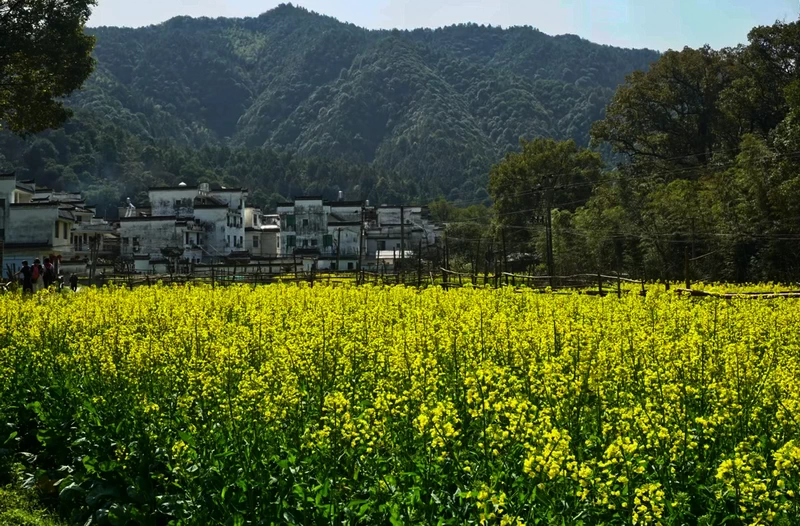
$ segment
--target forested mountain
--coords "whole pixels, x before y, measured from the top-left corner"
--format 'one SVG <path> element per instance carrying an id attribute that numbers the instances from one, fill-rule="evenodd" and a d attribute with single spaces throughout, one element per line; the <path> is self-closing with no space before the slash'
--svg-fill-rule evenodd
<path id="1" fill-rule="evenodd" d="M 101 28 L 90 30 L 96 37 L 97 71 L 69 103 L 77 113 L 65 128 L 22 141 L 9 135 L 0 136 L 0 168 L 15 169 L 23 175 L 60 188 L 85 190 L 98 204 L 114 204 L 126 195 L 135 195 L 151 184 L 202 181 L 249 185 L 264 204 L 293 194 L 346 192 L 350 196 L 386 202 L 404 199 L 426 200 L 442 196 L 457 202 L 485 201 L 489 168 L 524 137 L 546 136 L 588 144 L 590 125 L 603 116 L 605 106 L 628 72 L 645 69 L 658 58 L 657 52 L 600 46 L 574 36 L 550 37 L 528 26 L 504 29 L 474 25 L 407 31 L 369 31 L 286 4 L 253 19 L 194 19 L 182 16 L 156 26 L 135 29 Z"/>

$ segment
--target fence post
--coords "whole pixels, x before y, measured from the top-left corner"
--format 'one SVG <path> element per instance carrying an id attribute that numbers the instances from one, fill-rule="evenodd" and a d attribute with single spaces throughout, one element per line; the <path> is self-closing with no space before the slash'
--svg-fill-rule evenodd
<path id="1" fill-rule="evenodd" d="M 597 276 L 598 282 L 598 295 L 602 297 L 603 295 L 602 282 L 602 278 L 600 273 L 598 272 Z"/>
<path id="2" fill-rule="evenodd" d="M 684 255 L 684 267 L 685 285 L 686 289 L 691 289 L 690 269 L 689 247 L 685 246 Z"/>
<path id="3" fill-rule="evenodd" d="M 417 284 L 417 288 L 421 288 L 422 282 L 422 256 L 421 252 L 422 242 L 420 239 L 418 249 L 418 269 Z"/>
<path id="4" fill-rule="evenodd" d="M 479 264 L 480 253 L 481 243 L 479 239 L 477 242 L 477 247 L 474 262 L 472 266 L 472 274 L 471 278 L 473 286 L 477 285 L 478 268 Z"/>
<path id="5" fill-rule="evenodd" d="M 618 298 L 621 298 L 621 279 L 619 271 L 617 273 L 617 290 Z"/>

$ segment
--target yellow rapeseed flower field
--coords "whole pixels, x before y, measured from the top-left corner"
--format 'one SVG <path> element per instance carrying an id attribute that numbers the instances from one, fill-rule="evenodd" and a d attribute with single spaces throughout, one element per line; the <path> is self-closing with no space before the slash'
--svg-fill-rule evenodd
<path id="1" fill-rule="evenodd" d="M 796 524 L 800 522 L 800 302 L 793 299 L 727 301 L 684 297 L 664 292 L 606 298 L 466 288 L 460 290 L 274 285 L 270 286 L 106 288 L 78 294 L 0 295 L 0 462 L 22 463 L 31 483 L 57 494 L 74 520 L 89 524 L 665 524 Z"/>

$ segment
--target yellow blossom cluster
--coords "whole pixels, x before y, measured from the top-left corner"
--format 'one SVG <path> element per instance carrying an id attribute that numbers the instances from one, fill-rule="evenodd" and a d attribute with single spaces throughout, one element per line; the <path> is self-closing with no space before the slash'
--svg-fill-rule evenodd
<path id="1" fill-rule="evenodd" d="M 49 459 L 31 473 L 59 467 L 65 495 L 86 489 L 80 513 L 117 513 L 126 520 L 155 513 L 184 524 L 264 522 L 382 524 L 716 524 L 733 520 L 743 524 L 792 523 L 800 514 L 800 301 L 788 298 L 765 300 L 690 298 L 663 292 L 607 298 L 471 288 L 448 291 L 436 288 L 271 285 L 218 287 L 192 286 L 93 289 L 73 295 L 0 296 L 0 419 L 11 424 L 0 431 L 0 447 L 19 447 L 24 459 Z"/>

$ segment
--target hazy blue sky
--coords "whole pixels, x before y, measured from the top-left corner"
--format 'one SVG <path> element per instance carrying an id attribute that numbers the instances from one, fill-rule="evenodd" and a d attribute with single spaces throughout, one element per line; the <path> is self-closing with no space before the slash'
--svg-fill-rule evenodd
<path id="1" fill-rule="evenodd" d="M 595 42 L 630 47 L 647 47 L 660 50 L 679 49 L 686 45 L 696 47 L 707 43 L 716 48 L 735 45 L 745 41 L 747 33 L 753 26 L 771 24 L 777 19 L 791 21 L 797 19 L 800 8 L 800 0 L 301 0 L 295 4 L 363 27 L 374 28 L 396 28 L 435 27 L 463 22 L 472 22 L 504 26 L 515 25 L 531 25 L 549 34 L 574 33 Z M 89 25 L 141 26 L 158 23 L 178 15 L 228 17 L 256 16 L 282 2 L 273 0 L 99 0 Z"/>

